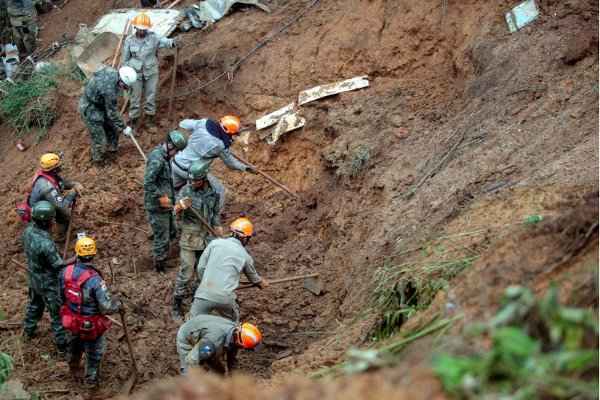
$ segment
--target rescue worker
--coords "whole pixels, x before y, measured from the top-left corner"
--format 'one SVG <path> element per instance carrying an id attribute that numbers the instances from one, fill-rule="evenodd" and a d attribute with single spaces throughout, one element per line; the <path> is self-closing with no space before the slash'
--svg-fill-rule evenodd
<path id="1" fill-rule="evenodd" d="M 230 374 L 236 365 L 236 357 L 238 348 L 253 349 L 262 342 L 262 334 L 256 326 L 247 322 L 240 324 L 219 316 L 207 315 L 200 315 L 190 319 L 179 328 L 177 335 L 177 350 L 180 361 L 180 373 L 185 374 L 191 367 L 203 366 L 215 373 L 224 375 L 226 371 L 222 361 L 226 357 L 227 370 Z"/>
<path id="2" fill-rule="evenodd" d="M 146 126 L 150 128 L 155 127 L 156 103 L 159 79 L 159 71 L 158 48 L 172 48 L 176 46 L 176 40 L 160 36 L 150 30 L 152 23 L 150 17 L 144 13 L 139 13 L 132 21 L 135 32 L 126 38 L 123 47 L 121 65 L 133 68 L 137 73 L 137 79 L 132 86 L 129 108 L 129 125 L 136 127 L 140 117 L 142 94 L 145 98 L 144 107 Z"/>
<path id="3" fill-rule="evenodd" d="M 40 161 L 40 168 L 36 173 L 33 179 L 32 188 L 27 202 L 30 207 L 42 200 L 48 201 L 55 207 L 56 213 L 56 221 L 59 226 L 59 237 L 63 237 L 66 231 L 71 216 L 72 208 L 77 197 L 81 192 L 83 188 L 81 184 L 77 182 L 67 180 L 60 176 L 62 164 L 60 155 L 53 153 L 46 153 L 41 156 Z M 65 190 L 74 189 L 74 191 L 64 195 Z"/>
<path id="4" fill-rule="evenodd" d="M 187 148 L 175 156 L 172 163 L 175 189 L 179 190 L 186 182 L 189 168 L 194 161 L 200 161 L 210 166 L 215 158 L 219 157 L 230 169 L 255 173 L 254 169 L 233 157 L 229 150 L 234 138 L 240 132 L 240 119 L 235 116 L 227 115 L 216 121 L 209 119 L 203 119 L 199 120 L 187 119 L 180 122 L 179 127 L 192 131 Z M 212 174 L 208 174 L 208 178 L 221 197 L 221 209 L 225 200 L 225 189 L 222 183 Z"/>
<path id="5" fill-rule="evenodd" d="M 268 282 L 257 273 L 254 264 L 254 260 L 245 248 L 253 234 L 253 226 L 249 219 L 244 216 L 233 221 L 230 226 L 231 234 L 230 238 L 220 238 L 211 241 L 202 254 L 198 263 L 197 270 L 198 277 L 201 278 L 201 282 L 195 293 L 190 312 L 192 317 L 202 314 L 209 314 L 213 311 L 234 321 L 239 321 L 239 307 L 236 301 L 235 291 L 239 285 L 240 275 L 243 271 L 250 282 L 262 289 L 268 287 Z"/>
<path id="6" fill-rule="evenodd" d="M 144 207 L 146 211 L 148 220 L 153 232 L 153 244 L 152 251 L 154 266 L 157 272 L 164 272 L 166 260 L 168 256 L 170 240 L 176 237 L 174 214 L 173 210 L 174 202 L 174 191 L 171 176 L 171 169 L 169 161 L 177 152 L 182 150 L 186 147 L 187 141 L 186 137 L 179 131 L 172 131 L 167 136 L 165 141 L 154 148 L 148 155 L 144 175 Z"/>
<path id="7" fill-rule="evenodd" d="M 59 272 L 66 264 L 61 257 L 49 233 L 56 214 L 55 208 L 49 201 L 39 201 L 33 207 L 31 215 L 32 221 L 25 229 L 22 236 L 23 246 L 27 260 L 29 288 L 29 299 L 23 324 L 25 340 L 31 340 L 35 335 L 37 325 L 46 308 L 50 314 L 52 331 L 59 354 L 64 355 L 68 352 L 68 334 L 63 328 L 59 314 L 61 303 L 59 292 Z"/>
<path id="8" fill-rule="evenodd" d="M 20 53 L 30 54 L 35 50 L 38 33 L 37 16 L 37 12 L 35 8 L 35 1 L 31 0 L 6 0 L 7 10 L 8 16 L 12 27 L 13 39 L 19 48 Z"/>
<path id="9" fill-rule="evenodd" d="M 110 67 L 106 67 L 96 72 L 85 86 L 84 91 L 79 103 L 79 111 L 91 137 L 91 162 L 99 166 L 104 165 L 107 152 L 116 154 L 118 145 L 118 132 L 122 131 L 125 135 L 132 135 L 132 127 L 126 127 L 117 108 L 117 100 L 121 90 L 127 90 L 136 82 L 137 76 L 136 72 L 130 67 L 121 67 L 118 71 Z"/>
<path id="10" fill-rule="evenodd" d="M 200 214 L 211 227 L 221 230 L 220 219 L 219 195 L 206 177 L 209 168 L 208 164 L 197 161 L 190 166 L 188 184 L 181 189 L 177 195 L 177 202 L 174 210 L 181 215 L 181 236 L 179 244 L 180 250 L 180 268 L 176 279 L 174 293 L 174 300 L 172 314 L 175 320 L 183 318 L 182 303 L 186 293 L 187 286 L 193 275 L 195 266 L 202 252 L 207 244 L 209 232 L 204 223 L 199 220 L 194 211 Z"/>
<path id="11" fill-rule="evenodd" d="M 75 246 L 76 262 L 67 266 L 60 274 L 60 285 L 63 304 L 60 311 L 64 328 L 72 333 L 71 346 L 71 357 L 69 361 L 69 368 L 75 379 L 79 379 L 81 375 L 81 358 L 84 351 L 86 355 L 85 384 L 91 386 L 97 386 L 99 379 L 99 366 L 105 350 L 104 332 L 112 325 L 105 315 L 119 312 L 121 305 L 119 300 L 111 297 L 105 282 L 92 263 L 97 253 L 96 242 L 92 238 L 85 236 L 78 239 Z"/>

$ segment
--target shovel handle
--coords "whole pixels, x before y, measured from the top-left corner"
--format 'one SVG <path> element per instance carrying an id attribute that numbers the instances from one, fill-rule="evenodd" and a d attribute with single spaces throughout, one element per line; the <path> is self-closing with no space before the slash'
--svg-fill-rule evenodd
<path id="1" fill-rule="evenodd" d="M 268 280 L 269 284 L 276 284 L 288 282 L 307 278 L 316 278 L 320 276 L 320 274 L 318 273 L 314 273 L 310 274 L 302 275 L 292 277 L 276 279 L 274 280 Z M 238 289 L 245 289 L 253 287 L 255 287 L 255 285 L 250 283 L 247 283 L 243 282 L 245 283 L 238 287 Z"/>
<path id="2" fill-rule="evenodd" d="M 191 207 L 190 207 L 186 210 L 189 210 L 202 222 L 212 235 L 216 237 L 220 237 L 209 223 L 202 217 L 198 211 Z"/>
<path id="3" fill-rule="evenodd" d="M 143 158 L 146 163 L 147 159 L 147 158 L 144 152 L 143 151 L 135 138 L 132 133 L 131 135 L 126 135 L 130 137 L 137 149 Z"/>
<path id="4" fill-rule="evenodd" d="M 137 366 L 137 365 L 134 354 L 133 349 L 126 322 L 125 316 L 125 312 L 122 308 L 119 312 L 123 330 L 127 343 L 131 361 L 133 369 L 136 375 L 138 371 Z"/>

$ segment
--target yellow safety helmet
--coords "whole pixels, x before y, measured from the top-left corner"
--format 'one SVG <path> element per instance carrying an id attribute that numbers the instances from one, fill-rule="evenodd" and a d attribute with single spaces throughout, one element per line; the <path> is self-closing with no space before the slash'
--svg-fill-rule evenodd
<path id="1" fill-rule="evenodd" d="M 147 14 L 142 12 L 135 16 L 132 21 L 132 25 L 136 28 L 142 30 L 149 30 L 152 26 L 151 20 L 150 18 Z"/>
<path id="2" fill-rule="evenodd" d="M 230 226 L 230 230 L 235 233 L 242 237 L 250 237 L 254 234 L 253 225 L 249 219 L 245 217 L 240 217 L 233 221 Z"/>
<path id="3" fill-rule="evenodd" d="M 96 241 L 90 237 L 83 237 L 78 239 L 75 246 L 75 251 L 78 257 L 85 257 L 94 256 L 97 254 Z"/>
<path id="4" fill-rule="evenodd" d="M 56 168 L 60 165 L 61 160 L 59 155 L 54 153 L 46 153 L 41 156 L 40 161 L 40 165 L 41 169 L 45 172 L 48 172 Z"/>

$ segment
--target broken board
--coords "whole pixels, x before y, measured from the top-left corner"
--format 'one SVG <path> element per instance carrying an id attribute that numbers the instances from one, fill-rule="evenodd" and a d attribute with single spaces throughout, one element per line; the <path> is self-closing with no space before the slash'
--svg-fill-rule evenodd
<path id="1" fill-rule="evenodd" d="M 324 85 L 320 85 L 300 92 L 298 96 L 298 104 L 301 105 L 326 97 L 340 93 L 354 90 L 364 88 L 369 86 L 368 76 L 361 76 L 338 82 Z"/>
<path id="2" fill-rule="evenodd" d="M 267 140 L 267 144 L 274 145 L 283 134 L 302 127 L 305 125 L 306 120 L 298 115 L 297 113 L 291 113 L 283 116 L 278 122 L 271 135 Z"/>
<path id="3" fill-rule="evenodd" d="M 291 113 L 294 109 L 296 103 L 290 103 L 284 107 L 279 109 L 256 120 L 256 130 L 260 130 L 266 128 L 275 124 L 279 121 L 280 118 L 286 114 Z"/>

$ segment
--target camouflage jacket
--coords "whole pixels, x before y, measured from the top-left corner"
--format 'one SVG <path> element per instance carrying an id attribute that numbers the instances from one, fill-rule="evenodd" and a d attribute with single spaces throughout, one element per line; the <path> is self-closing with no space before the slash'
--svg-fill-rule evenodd
<path id="1" fill-rule="evenodd" d="M 172 203 L 174 203 L 174 191 L 171 174 L 171 167 L 169 162 L 164 144 L 158 144 L 148 155 L 145 169 L 144 180 L 144 206 L 147 211 L 159 211 L 170 212 L 170 209 L 161 208 L 159 202 L 159 198 L 165 194 L 168 196 Z"/>
<path id="2" fill-rule="evenodd" d="M 203 189 L 195 190 L 192 185 L 188 183 L 181 189 L 177 195 L 177 200 L 188 197 L 192 199 L 192 208 L 202 216 L 212 227 L 220 225 L 220 196 L 210 184 L 208 179 Z M 198 227 L 198 230 L 205 232 L 207 231 L 204 225 L 191 210 L 183 210 L 181 219 L 183 227 L 189 225 Z"/>
<path id="3" fill-rule="evenodd" d="M 42 176 L 38 177 L 35 181 L 33 185 L 29 199 L 29 205 L 32 206 L 39 201 L 44 200 L 48 201 L 56 207 L 57 211 L 68 217 L 70 216 L 72 204 L 76 196 L 74 192 L 70 193 L 66 196 L 63 196 L 63 191 L 71 189 L 74 187 L 74 183 L 56 175 L 57 180 L 59 187 L 55 188 L 49 180 Z"/>
<path id="4" fill-rule="evenodd" d="M 26 228 L 23 233 L 22 238 L 29 271 L 29 286 L 35 290 L 41 291 L 46 289 L 57 290 L 59 285 L 58 278 L 60 270 L 64 267 L 64 263 L 49 233 L 38 227 L 32 222 Z"/>
<path id="5" fill-rule="evenodd" d="M 80 110 L 84 117 L 94 122 L 101 122 L 107 119 L 119 130 L 123 130 L 125 127 L 123 120 L 117 108 L 117 101 L 121 91 L 118 85 L 119 77 L 118 71 L 110 67 L 106 67 L 96 72 L 84 88 L 84 93 L 80 100 Z"/>
<path id="6" fill-rule="evenodd" d="M 123 45 L 122 60 L 122 65 L 132 67 L 139 74 L 145 77 L 151 76 L 159 73 L 159 63 L 157 55 L 159 48 L 167 48 L 174 47 L 175 40 L 162 37 L 153 32 L 149 31 L 144 38 L 138 38 L 135 34 L 128 36 Z"/>

